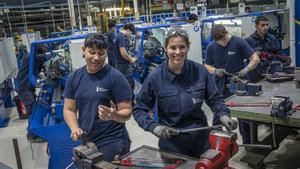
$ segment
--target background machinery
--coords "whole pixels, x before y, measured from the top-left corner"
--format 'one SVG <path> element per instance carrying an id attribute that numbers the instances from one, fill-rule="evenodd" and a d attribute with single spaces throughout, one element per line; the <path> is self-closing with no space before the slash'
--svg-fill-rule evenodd
<path id="1" fill-rule="evenodd" d="M 71 162 L 72 154 L 72 148 L 80 143 L 71 140 L 69 136 L 70 131 L 68 127 L 64 122 L 63 113 L 63 96 L 64 86 L 68 75 L 72 70 L 72 65 L 69 47 L 70 40 L 85 39 L 86 35 L 81 35 L 79 36 L 73 36 L 36 41 L 32 42 L 31 46 L 29 78 L 33 86 L 40 88 L 34 108 L 31 117 L 30 116 L 28 131 L 33 133 L 48 141 L 48 143 L 50 154 L 49 164 L 48 169 L 59 169 L 64 168 Z M 45 63 L 40 73 L 37 71 L 34 58 L 36 47 L 40 44 L 47 44 L 50 49 L 52 57 Z"/>

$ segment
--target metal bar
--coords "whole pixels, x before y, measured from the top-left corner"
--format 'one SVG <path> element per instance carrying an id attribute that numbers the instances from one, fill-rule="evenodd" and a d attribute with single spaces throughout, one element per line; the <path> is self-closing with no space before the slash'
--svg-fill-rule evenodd
<path id="1" fill-rule="evenodd" d="M 250 143 L 253 144 L 257 143 L 258 138 L 257 131 L 257 126 L 258 126 L 255 122 L 251 121 L 250 122 Z"/>
<path id="2" fill-rule="evenodd" d="M 241 144 L 243 145 L 239 145 L 239 147 L 250 147 L 253 148 L 251 147 L 256 148 L 269 149 L 273 149 L 272 145 L 268 145 L 256 144 Z"/>
<path id="3" fill-rule="evenodd" d="M 185 133 L 198 131 L 207 130 L 215 129 L 222 128 L 222 125 L 216 125 L 214 126 L 201 127 L 197 128 L 187 129 L 181 129 L 183 130 L 179 129 L 176 131 L 179 133 Z"/>
<path id="4" fill-rule="evenodd" d="M 22 164 L 19 150 L 18 143 L 17 139 L 15 138 L 12 139 L 15 153 L 17 163 L 18 169 L 22 169 Z"/>

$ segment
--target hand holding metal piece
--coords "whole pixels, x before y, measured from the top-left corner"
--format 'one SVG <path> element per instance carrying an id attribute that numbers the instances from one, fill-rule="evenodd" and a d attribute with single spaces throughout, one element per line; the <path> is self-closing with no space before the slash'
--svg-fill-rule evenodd
<path id="1" fill-rule="evenodd" d="M 84 131 L 83 133 L 82 129 L 78 128 L 73 130 L 72 129 L 70 136 L 73 141 L 76 141 L 83 135 Z"/>
<path id="2" fill-rule="evenodd" d="M 156 126 L 153 131 L 153 134 L 157 136 L 158 137 L 166 139 L 168 139 L 175 135 L 178 135 L 179 134 L 176 129 L 169 127 L 161 125 L 157 126 Z"/>
<path id="3" fill-rule="evenodd" d="M 246 75 L 250 70 L 250 69 L 247 65 L 246 67 L 239 71 L 238 76 L 238 77 L 242 78 L 246 76 Z"/>
<path id="4" fill-rule="evenodd" d="M 226 71 L 224 73 L 228 76 L 232 76 L 233 77 L 239 81 L 243 82 L 244 83 L 248 82 L 246 81 L 248 80 L 244 80 L 242 79 L 238 76 L 234 74 L 230 73 Z"/>
<path id="5" fill-rule="evenodd" d="M 215 69 L 214 72 L 214 74 L 220 77 L 223 77 L 226 73 L 225 74 L 226 70 L 224 69 Z"/>
<path id="6" fill-rule="evenodd" d="M 230 116 L 225 115 L 221 117 L 220 120 L 224 126 L 225 126 L 228 131 L 231 131 L 236 129 L 237 127 L 237 121 L 234 120 L 229 117 Z"/>
<path id="7" fill-rule="evenodd" d="M 178 129 L 176 130 L 179 134 L 182 133 L 194 132 L 199 131 L 205 130 L 218 129 L 222 128 L 222 125 L 217 125 L 213 126 L 209 126 L 196 128 L 186 129 Z"/>

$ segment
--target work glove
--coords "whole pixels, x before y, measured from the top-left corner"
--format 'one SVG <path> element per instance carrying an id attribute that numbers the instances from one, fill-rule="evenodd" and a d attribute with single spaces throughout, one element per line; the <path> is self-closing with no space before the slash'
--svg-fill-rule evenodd
<path id="1" fill-rule="evenodd" d="M 214 72 L 214 74 L 220 77 L 223 77 L 225 74 L 226 70 L 224 69 L 215 69 Z"/>
<path id="2" fill-rule="evenodd" d="M 176 129 L 170 127 L 159 125 L 155 127 L 153 131 L 153 134 L 160 138 L 167 139 L 171 138 L 171 136 L 177 135 L 179 134 Z"/>
<path id="3" fill-rule="evenodd" d="M 238 74 L 238 77 L 242 78 L 246 76 L 245 75 L 250 71 L 250 68 L 247 66 L 241 70 L 240 71 Z"/>
<path id="4" fill-rule="evenodd" d="M 237 127 L 237 122 L 229 117 L 230 116 L 225 115 L 220 118 L 221 123 L 225 126 L 225 128 L 229 131 L 235 130 Z"/>

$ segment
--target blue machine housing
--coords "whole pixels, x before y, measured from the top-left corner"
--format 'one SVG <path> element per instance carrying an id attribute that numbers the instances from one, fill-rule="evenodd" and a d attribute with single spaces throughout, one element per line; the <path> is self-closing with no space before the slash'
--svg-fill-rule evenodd
<path id="1" fill-rule="evenodd" d="M 61 95 L 64 89 L 64 85 L 68 75 L 67 72 L 64 76 L 59 79 L 51 80 L 43 80 L 39 83 L 41 87 L 41 91 L 39 93 L 31 116 L 29 120 L 29 126 L 28 128 L 29 132 L 33 133 L 48 141 L 49 149 L 50 150 L 49 169 L 57 169 L 66 168 L 72 161 L 72 149 L 81 143 L 79 142 L 75 142 L 71 140 L 70 135 L 70 131 L 68 127 L 64 121 L 63 114 L 63 98 L 60 99 L 60 101 L 54 101 L 54 94 L 56 88 L 60 88 Z M 35 73 L 35 54 L 36 46 L 40 44 L 48 44 L 51 49 L 52 44 L 63 43 L 69 40 L 80 39 L 84 39 L 87 35 L 81 35 L 77 36 L 73 36 L 58 38 L 49 39 L 37 41 L 32 42 L 31 46 L 30 59 L 30 64 L 29 77 L 30 81 L 33 86 L 37 86 L 37 78 Z"/>

